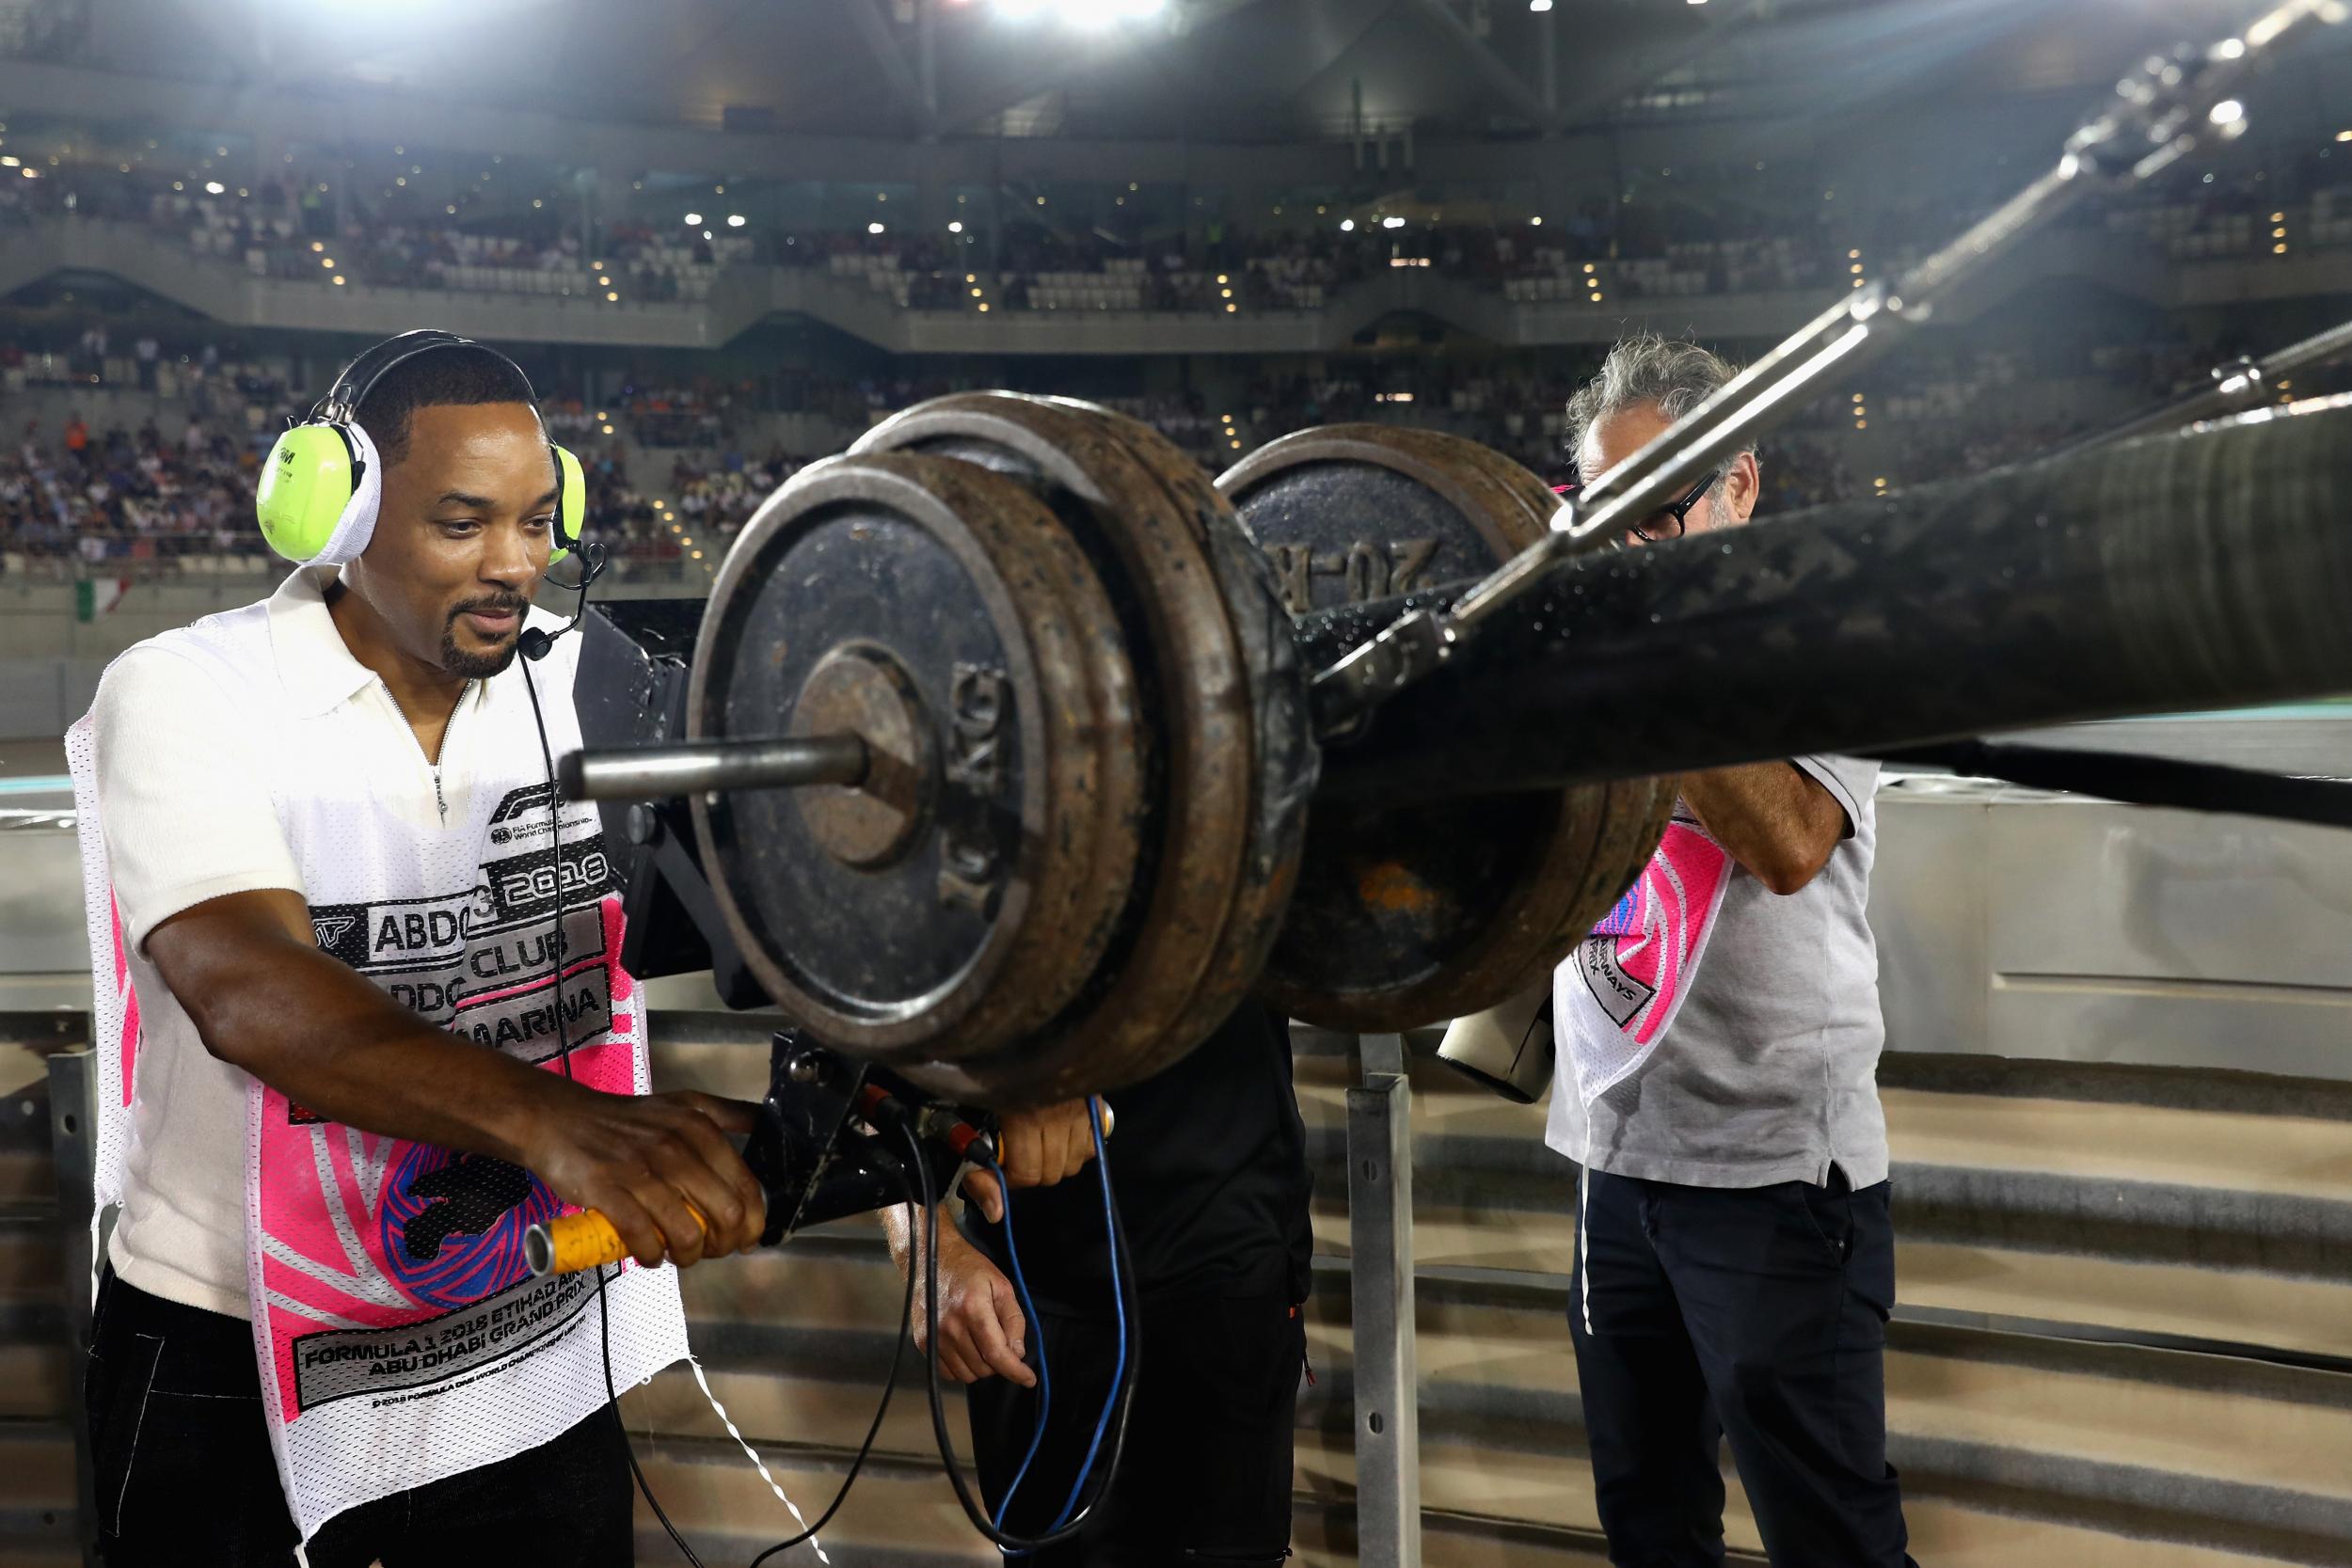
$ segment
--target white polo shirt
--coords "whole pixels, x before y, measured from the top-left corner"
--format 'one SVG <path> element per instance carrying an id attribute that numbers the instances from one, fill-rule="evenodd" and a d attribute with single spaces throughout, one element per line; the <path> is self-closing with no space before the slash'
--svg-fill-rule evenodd
<path id="1" fill-rule="evenodd" d="M 429 762 L 382 680 L 351 655 L 322 597 L 332 569 L 295 571 L 270 598 L 135 644 L 107 668 L 93 708 L 100 815 L 142 1035 L 121 1212 L 108 1252 L 119 1276 L 147 1292 L 215 1312 L 249 1317 L 246 1233 L 247 1074 L 212 1055 L 144 951 L 149 933 L 167 918 L 208 899 L 262 888 L 310 895 L 275 800 L 292 760 L 279 753 L 292 736 L 332 733 L 339 744 L 361 746 L 371 810 L 425 828 L 466 821 L 479 788 L 543 787 L 545 776 L 519 664 L 466 689 L 446 730 L 437 768 Z M 568 704 L 579 640 L 564 638 L 533 671 L 543 702 Z M 361 721 L 324 727 L 294 723 L 342 710 Z M 534 609 L 531 620 L 553 632 L 563 622 Z M 224 680 L 223 670 L 243 662 L 246 680 Z M 353 851 L 365 854 L 364 834 L 354 833 Z"/>

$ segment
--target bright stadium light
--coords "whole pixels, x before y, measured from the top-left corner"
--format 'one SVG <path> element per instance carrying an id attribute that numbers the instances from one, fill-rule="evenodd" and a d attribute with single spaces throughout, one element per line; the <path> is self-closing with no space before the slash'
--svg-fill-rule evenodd
<path id="1" fill-rule="evenodd" d="M 1148 20 L 1161 15 L 1167 9 L 1167 0 L 996 0 L 997 14 L 1010 21 L 1025 21 L 1051 9 L 1064 24 L 1086 29 L 1104 28 L 1119 23 Z"/>
<path id="2" fill-rule="evenodd" d="M 689 227 L 700 227 L 704 220 L 702 214 L 697 212 L 687 212 L 683 216 L 682 222 Z"/>
<path id="3" fill-rule="evenodd" d="M 2209 116 L 2211 122 L 2217 126 L 2226 126 L 2241 121 L 2244 117 L 2244 105 L 2239 100 L 2232 99 L 2216 103 L 2211 110 Z"/>
<path id="4" fill-rule="evenodd" d="M 1382 220 L 1384 229 L 1399 229 L 1406 226 L 1406 219 L 1400 216 L 1390 216 Z"/>
<path id="5" fill-rule="evenodd" d="M 947 231 L 954 235 L 962 233 L 963 227 L 960 220 L 948 222 Z"/>
<path id="6" fill-rule="evenodd" d="M 220 182 L 215 181 L 206 182 L 204 189 L 207 194 L 217 197 L 225 194 L 225 187 Z"/>
<path id="7" fill-rule="evenodd" d="M 740 229 L 745 226 L 748 220 L 742 214 L 731 214 L 726 219 L 727 227 Z"/>
<path id="8" fill-rule="evenodd" d="M 1343 232 L 1352 232 L 1356 226 L 1353 218 L 1343 218 L 1339 227 Z"/>
<path id="9" fill-rule="evenodd" d="M 880 235 L 885 232 L 885 226 L 878 221 L 867 224 L 867 232 L 871 235 Z"/>
<path id="10" fill-rule="evenodd" d="M 1120 21 L 1136 21 L 1150 19 L 1165 10 L 1166 0 L 1059 0 L 1058 8 L 1066 24 L 1082 28 L 1104 28 Z"/>

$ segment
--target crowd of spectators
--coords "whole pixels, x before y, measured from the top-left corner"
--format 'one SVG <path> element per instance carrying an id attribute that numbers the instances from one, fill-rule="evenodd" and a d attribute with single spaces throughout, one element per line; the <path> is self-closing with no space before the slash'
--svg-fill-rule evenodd
<path id="1" fill-rule="evenodd" d="M 506 290 L 637 303 L 703 297 L 722 263 L 750 257 L 752 242 L 733 234 L 656 231 L 639 221 L 618 221 L 599 230 L 594 254 L 583 254 L 580 229 L 546 207 L 466 217 L 404 192 L 373 199 L 348 190 L 335 196 L 329 183 L 273 178 L 232 188 L 226 180 L 192 182 L 149 166 L 62 161 L 54 166 L 24 165 L 18 179 L 0 181 L 0 230 L 41 216 L 66 215 L 142 225 L 253 275 L 319 283 L 431 289 Z"/>
<path id="2" fill-rule="evenodd" d="M 75 411 L 52 432 L 28 420 L 0 461 L 0 539 L 39 569 L 43 562 L 102 570 L 110 562 L 167 561 L 254 550 L 252 498 L 260 456 L 250 444 L 193 413 L 168 432 L 151 418 L 133 431 L 118 426 L 96 431 Z"/>
<path id="3" fill-rule="evenodd" d="M 0 468 L 0 569 L 55 574 L 204 570 L 198 558 L 223 556 L 268 564 L 249 523 L 253 475 L 273 434 L 309 404 L 313 391 L 286 385 L 288 359 L 247 359 L 243 349 L 183 337 L 166 345 L 145 325 L 90 320 L 78 330 L 54 329 L 45 349 L 0 344 L 0 387 L 27 386 L 42 417 L 24 424 Z M 793 471 L 898 407 L 991 381 L 1005 371 L 829 373 L 806 367 L 746 377 L 648 371 L 626 377 L 623 390 L 598 404 L 550 396 L 542 407 L 551 436 L 581 454 L 592 488 L 591 510 L 625 573 L 686 578 L 712 570 L 747 517 Z M 1764 446 L 1765 506 L 1775 511 L 1854 499 L 2026 459 L 2202 378 L 2205 369 L 2242 345 L 2140 339 L 2086 352 L 2019 340 L 2007 348 L 1921 344 L 1867 375 L 1861 391 L 1821 398 Z M 1153 424 L 1214 473 L 1287 432 L 1335 422 L 1375 420 L 1452 431 L 1502 451 L 1556 484 L 1572 478 L 1562 411 L 1592 364 L 1588 356 L 1471 360 L 1418 353 L 1334 358 L 1311 373 L 1271 365 L 1216 392 L 1180 388 L 1129 395 L 1056 383 L 1037 389 L 1081 391 Z M 60 417 L 86 386 L 108 413 Z M 822 413 L 817 422 L 777 420 L 782 413 Z M 807 451 L 787 450 L 778 436 L 787 430 Z"/>
<path id="4" fill-rule="evenodd" d="M 1621 201 L 1593 200 L 1550 220 L 1454 222 L 1434 207 L 1242 232 L 1214 224 L 1184 235 L 1146 236 L 1012 217 L 995 234 L 915 232 L 901 225 L 811 232 L 652 226 L 633 218 L 602 226 L 589 255 L 562 201 L 451 210 L 405 190 L 376 197 L 284 178 L 232 188 L 226 179 L 193 182 L 147 166 L 66 162 L 0 182 L 0 222 L 59 212 L 147 224 L 254 273 L 316 281 L 567 293 L 619 305 L 705 296 L 723 267 L 750 261 L 866 273 L 906 308 L 928 310 L 1028 309 L 1068 307 L 1213 312 L 1318 308 L 1331 293 L 1396 268 L 1422 268 L 1524 300 L 1609 303 L 1651 296 L 1821 289 L 1901 267 L 2020 182 L 1989 175 L 1966 192 L 1940 183 L 1932 197 L 1865 209 L 1745 198 L 1735 189 L 1645 190 Z M 2070 221 L 2134 235 L 2175 257 L 2287 253 L 2296 246 L 2352 245 L 2352 165 L 2318 148 L 2279 168 L 2217 170 L 2184 166 L 2129 196 L 2077 211 Z"/>

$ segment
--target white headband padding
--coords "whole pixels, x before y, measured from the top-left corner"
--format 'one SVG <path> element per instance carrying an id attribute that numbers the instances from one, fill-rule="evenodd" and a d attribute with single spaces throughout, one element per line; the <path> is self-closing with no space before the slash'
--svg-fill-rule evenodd
<path id="1" fill-rule="evenodd" d="M 340 427 L 349 436 L 363 472 L 325 546 L 305 564 L 339 566 L 360 556 L 372 538 L 381 503 L 383 465 L 367 432 L 353 419 Z"/>

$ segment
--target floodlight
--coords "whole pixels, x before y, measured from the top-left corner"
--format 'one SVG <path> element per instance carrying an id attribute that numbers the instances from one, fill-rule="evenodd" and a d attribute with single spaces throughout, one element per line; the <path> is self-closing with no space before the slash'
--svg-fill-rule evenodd
<path id="1" fill-rule="evenodd" d="M 683 216 L 682 222 L 689 227 L 699 227 L 704 221 L 702 214 L 696 212 L 687 212 Z"/>
<path id="2" fill-rule="evenodd" d="M 731 228 L 740 228 L 745 226 L 748 220 L 742 214 L 732 214 L 726 219 L 727 226 Z"/>
<path id="3" fill-rule="evenodd" d="M 882 222 L 869 222 L 867 229 L 868 233 L 872 235 L 880 235 L 885 232 L 885 227 Z"/>

